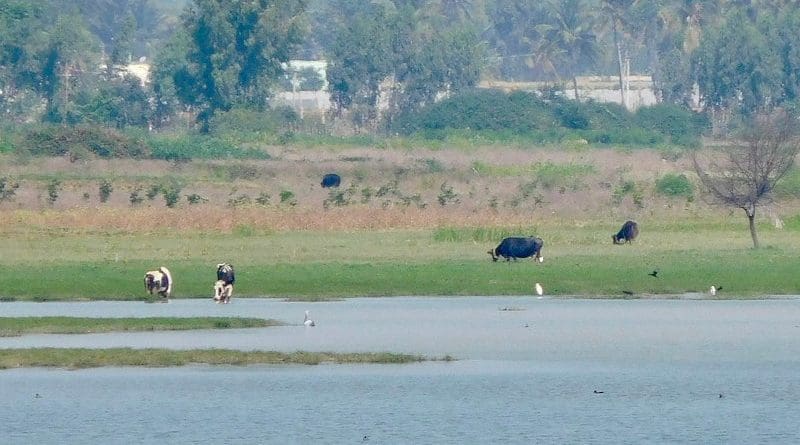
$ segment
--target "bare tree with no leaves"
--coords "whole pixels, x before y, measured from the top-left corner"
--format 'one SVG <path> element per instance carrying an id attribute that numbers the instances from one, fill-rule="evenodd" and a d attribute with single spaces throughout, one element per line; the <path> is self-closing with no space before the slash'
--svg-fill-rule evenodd
<path id="1" fill-rule="evenodd" d="M 694 168 L 702 183 L 720 204 L 743 209 L 747 215 L 754 248 L 759 248 L 759 243 L 755 225 L 756 207 L 771 202 L 771 193 L 776 185 L 794 165 L 795 158 L 800 150 L 800 139 L 796 134 L 797 119 L 785 110 L 777 110 L 771 113 L 756 116 L 750 128 L 740 139 L 713 151 L 702 158 L 697 154 L 693 155 Z"/>

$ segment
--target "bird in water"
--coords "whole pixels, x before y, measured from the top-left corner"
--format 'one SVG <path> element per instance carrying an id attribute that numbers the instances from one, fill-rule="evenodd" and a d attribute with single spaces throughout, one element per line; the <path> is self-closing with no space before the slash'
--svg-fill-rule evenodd
<path id="1" fill-rule="evenodd" d="M 593 393 L 596 394 L 602 394 L 605 392 L 603 391 L 594 390 Z"/>
<path id="2" fill-rule="evenodd" d="M 654 270 L 647 275 L 649 275 L 653 277 L 658 277 L 658 270 Z"/>
<path id="3" fill-rule="evenodd" d="M 308 327 L 308 326 L 312 327 L 315 326 L 315 322 L 311 319 L 309 317 L 309 312 L 307 309 L 305 312 L 304 322 L 303 324 Z"/>

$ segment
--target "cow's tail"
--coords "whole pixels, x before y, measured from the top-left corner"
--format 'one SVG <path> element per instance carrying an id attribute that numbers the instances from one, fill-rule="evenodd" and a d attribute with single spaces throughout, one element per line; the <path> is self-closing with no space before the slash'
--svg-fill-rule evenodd
<path id="1" fill-rule="evenodd" d="M 162 266 L 158 269 L 164 274 L 165 279 L 167 280 L 165 293 L 168 299 L 170 297 L 172 292 L 173 282 L 172 277 L 170 272 L 166 267 Z M 163 282 L 162 285 L 164 284 Z"/>

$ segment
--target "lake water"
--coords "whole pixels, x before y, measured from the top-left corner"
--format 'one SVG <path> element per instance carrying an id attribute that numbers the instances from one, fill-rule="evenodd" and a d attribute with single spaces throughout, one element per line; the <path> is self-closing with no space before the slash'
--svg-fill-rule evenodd
<path id="1" fill-rule="evenodd" d="M 473 297 L 465 298 L 369 298 L 320 303 L 296 303 L 270 299 L 235 299 L 231 305 L 216 305 L 206 300 L 176 300 L 164 305 L 127 302 L 78 303 L 1 303 L 0 316 L 62 315 L 103 317 L 228 315 L 273 318 L 288 322 L 289 326 L 247 330 L 74 335 L 40 335 L 0 339 L 0 348 L 52 346 L 67 347 L 114 347 L 225 348 L 279 350 L 412 352 L 432 356 L 452 355 L 460 360 L 399 365 L 342 365 L 222 367 L 196 366 L 163 369 L 107 368 L 75 371 L 32 369 L 0 371 L 0 443 L 24 444 L 199 443 L 417 443 L 800 443 L 800 299 L 783 299 L 751 301 L 538 299 L 534 297 Z M 318 324 L 308 329 L 301 325 L 305 309 Z"/>

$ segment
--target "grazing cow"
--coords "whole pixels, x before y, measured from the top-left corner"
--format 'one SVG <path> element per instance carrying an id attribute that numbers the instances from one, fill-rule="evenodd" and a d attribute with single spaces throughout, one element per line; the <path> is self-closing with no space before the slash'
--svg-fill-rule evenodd
<path id="1" fill-rule="evenodd" d="M 543 246 L 543 240 L 538 237 L 508 237 L 503 239 L 499 245 L 494 249 L 487 252 L 492 256 L 492 261 L 497 261 L 499 257 L 505 257 L 507 262 L 513 259 L 516 261 L 519 258 L 527 258 L 533 256 L 534 261 L 543 262 L 543 258 L 541 255 L 541 250 Z"/>
<path id="2" fill-rule="evenodd" d="M 334 173 L 324 174 L 321 184 L 322 188 L 336 187 L 340 186 L 341 179 L 339 175 Z"/>
<path id="3" fill-rule="evenodd" d="M 233 285 L 235 281 L 234 267 L 227 263 L 217 264 L 217 280 L 214 285 L 214 295 L 213 299 L 218 303 L 229 303 L 233 292 Z"/>
<path id="4" fill-rule="evenodd" d="M 161 296 L 164 300 L 168 300 L 171 295 L 173 284 L 173 280 L 169 271 L 166 267 L 161 266 L 157 270 L 145 272 L 144 281 L 145 290 L 152 295 L 156 293 Z"/>
<path id="5" fill-rule="evenodd" d="M 637 237 L 639 232 L 638 225 L 635 221 L 627 220 L 623 225 L 617 234 L 612 235 L 612 240 L 614 244 L 620 244 L 629 243 Z"/>

